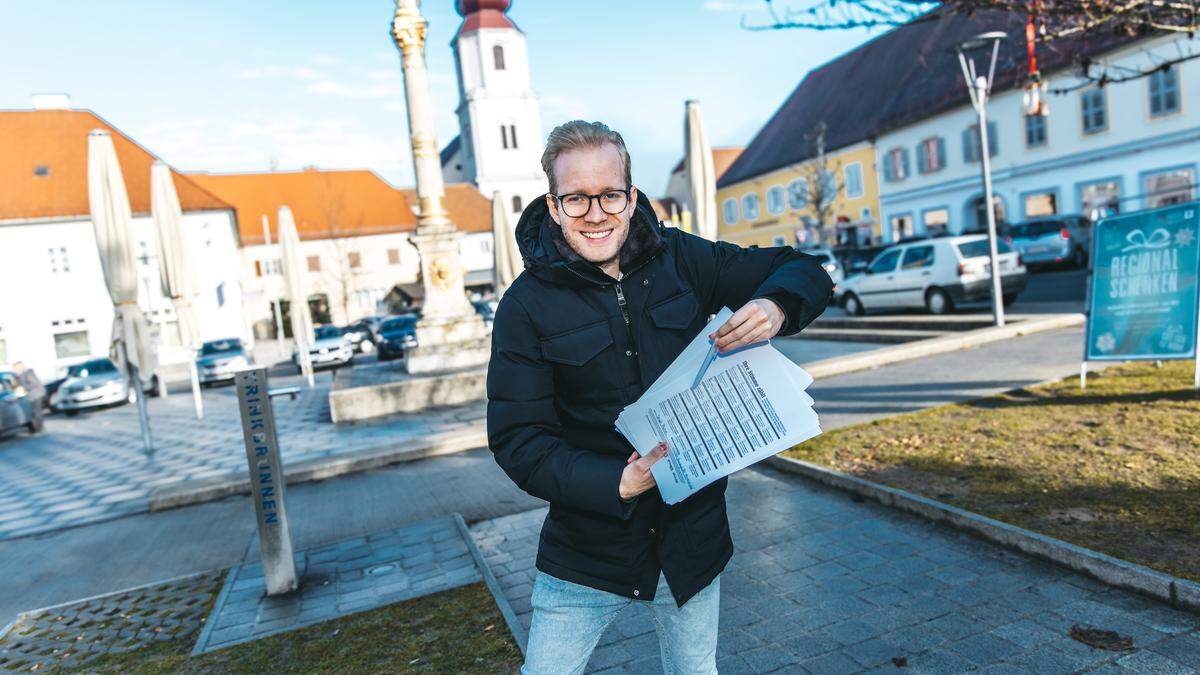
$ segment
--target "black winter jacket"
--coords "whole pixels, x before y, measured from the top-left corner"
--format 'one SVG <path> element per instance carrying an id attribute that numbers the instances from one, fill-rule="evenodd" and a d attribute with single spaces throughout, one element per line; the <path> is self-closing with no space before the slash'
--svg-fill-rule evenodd
<path id="1" fill-rule="evenodd" d="M 495 315 L 487 385 L 489 445 L 499 466 L 522 490 L 551 503 L 541 534 L 536 568 L 561 579 L 640 600 L 653 600 L 660 568 L 679 607 L 721 573 L 733 552 L 724 497 L 727 480 L 721 479 L 675 506 L 666 506 L 655 488 L 627 503 L 619 498 L 618 485 L 632 448 L 613 426 L 620 410 L 640 397 L 722 306 L 735 310 L 756 297 L 772 298 L 787 314 L 781 335 L 797 333 L 824 310 L 832 294 L 831 280 L 815 258 L 786 247 L 745 249 L 725 242 L 713 242 L 658 224 L 647 198 L 640 196 L 621 255 L 622 282 L 617 282 L 570 249 L 541 197 L 525 209 L 515 233 L 526 268 L 504 295 Z"/>

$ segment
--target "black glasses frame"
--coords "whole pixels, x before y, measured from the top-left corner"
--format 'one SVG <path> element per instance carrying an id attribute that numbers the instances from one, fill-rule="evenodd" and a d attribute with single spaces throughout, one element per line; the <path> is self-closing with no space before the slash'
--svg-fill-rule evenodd
<path id="1" fill-rule="evenodd" d="M 576 218 L 585 216 L 590 210 L 593 199 L 599 203 L 602 211 L 609 215 L 616 215 L 624 211 L 628 206 L 631 199 L 631 194 L 632 186 L 624 189 L 618 189 L 606 190 L 600 194 L 574 193 L 564 193 L 560 195 L 554 195 L 554 198 L 557 202 L 560 208 L 566 213 L 566 208 L 562 202 L 562 198 L 568 196 L 583 196 L 588 198 L 587 208 L 580 215 L 574 216 L 570 214 L 566 214 L 571 217 Z M 615 212 L 609 212 L 604 206 L 603 202 L 599 201 L 600 197 L 609 192 L 618 191 L 623 193 L 626 198 L 626 203 L 622 208 Z"/>

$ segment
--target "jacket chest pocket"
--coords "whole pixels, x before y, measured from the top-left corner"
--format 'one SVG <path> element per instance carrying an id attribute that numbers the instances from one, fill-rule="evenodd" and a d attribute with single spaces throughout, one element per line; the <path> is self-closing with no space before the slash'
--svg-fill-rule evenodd
<path id="1" fill-rule="evenodd" d="M 544 359 L 554 364 L 556 380 L 572 387 L 566 391 L 557 393 L 569 395 L 581 393 L 585 389 L 604 388 L 608 383 L 606 376 L 606 366 L 610 361 L 614 341 L 607 321 L 602 321 L 551 337 L 541 339 L 541 349 Z"/>
<path id="2" fill-rule="evenodd" d="M 648 311 L 655 326 L 661 329 L 676 330 L 682 330 L 689 329 L 698 320 L 700 307 L 697 299 L 691 290 L 685 290 L 667 299 L 659 302 L 649 307 Z"/>

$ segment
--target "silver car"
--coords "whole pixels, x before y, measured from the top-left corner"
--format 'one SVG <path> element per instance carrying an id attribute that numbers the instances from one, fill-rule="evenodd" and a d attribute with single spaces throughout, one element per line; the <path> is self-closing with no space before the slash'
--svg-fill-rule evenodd
<path id="1" fill-rule="evenodd" d="M 1050 216 L 1014 225 L 1009 231 L 1007 241 L 1020 255 L 1026 265 L 1048 265 L 1069 264 L 1079 268 L 1086 268 L 1091 236 L 1091 221 L 1081 216 Z"/>
<path id="2" fill-rule="evenodd" d="M 125 375 L 121 373 L 111 359 L 104 358 L 90 360 L 70 367 L 65 380 L 51 398 L 52 410 L 66 412 L 69 416 L 81 410 L 135 401 L 136 394 Z"/>
<path id="3" fill-rule="evenodd" d="M 199 382 L 203 385 L 223 381 L 232 381 L 237 371 L 245 368 L 253 363 L 253 359 L 247 353 L 241 340 L 237 338 L 226 338 L 204 342 L 196 355 L 196 364 Z"/>
<path id="4" fill-rule="evenodd" d="M 13 371 L 0 371 L 0 435 L 24 428 L 32 434 L 37 433 L 43 429 L 43 421 L 40 403 L 35 400 L 34 393 L 29 391 L 26 385 L 27 381 Z"/>
<path id="5" fill-rule="evenodd" d="M 314 332 L 314 340 L 309 349 L 309 355 L 310 361 L 314 368 L 325 366 L 337 367 L 341 366 L 352 365 L 354 356 L 354 348 L 349 338 L 342 329 L 336 326 L 328 325 L 317 327 Z M 299 371 L 301 367 L 301 358 L 298 350 L 293 350 L 293 361 Z"/>

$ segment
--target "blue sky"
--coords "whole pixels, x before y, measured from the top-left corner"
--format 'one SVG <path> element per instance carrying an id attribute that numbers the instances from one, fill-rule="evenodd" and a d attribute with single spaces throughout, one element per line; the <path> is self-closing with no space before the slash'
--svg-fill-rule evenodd
<path id="1" fill-rule="evenodd" d="M 398 53 L 389 36 L 392 0 L 205 0 L 201 2 L 178 0 L 0 0 L 0 87 L 0 110 L 29 108 L 31 93 L 66 92 L 74 107 L 91 109 L 179 169 L 225 171 L 302 168 L 371 168 L 396 185 L 412 185 L 412 173 Z M 871 37 L 863 32 L 745 31 L 738 23 L 767 19 L 762 0 L 515 0 L 509 15 L 528 37 L 533 83 L 541 102 L 544 135 L 555 123 L 578 117 L 603 120 L 624 134 L 634 160 L 634 180 L 653 196 L 664 189 L 669 168 L 681 156 L 684 100 L 699 98 L 713 145 L 745 145 L 808 71 Z M 460 21 L 450 0 L 424 0 L 422 9 L 430 23 L 427 52 L 440 146 L 458 134 L 453 111 L 458 102 L 450 41 Z"/>

